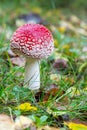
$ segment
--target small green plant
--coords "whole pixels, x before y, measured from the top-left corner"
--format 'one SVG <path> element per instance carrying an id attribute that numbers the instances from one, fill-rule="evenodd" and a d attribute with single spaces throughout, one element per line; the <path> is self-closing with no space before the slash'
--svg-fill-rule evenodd
<path id="1" fill-rule="evenodd" d="M 44 115 L 40 117 L 38 117 L 34 115 L 28 117 L 31 118 L 35 123 L 37 127 L 39 127 L 47 124 L 47 122 L 48 116 Z"/>

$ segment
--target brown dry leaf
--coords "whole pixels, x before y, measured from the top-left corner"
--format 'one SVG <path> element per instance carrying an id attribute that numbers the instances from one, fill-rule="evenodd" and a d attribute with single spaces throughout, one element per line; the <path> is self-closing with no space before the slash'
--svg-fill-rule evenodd
<path id="1" fill-rule="evenodd" d="M 16 118 L 15 121 L 15 130 L 22 130 L 29 127 L 33 125 L 33 121 L 27 117 L 25 116 L 20 116 Z"/>
<path id="2" fill-rule="evenodd" d="M 67 60 L 58 58 L 58 59 L 54 61 L 53 66 L 55 69 L 59 71 L 64 70 L 69 67 L 68 66 Z"/>
<path id="3" fill-rule="evenodd" d="M 4 114 L 0 114 L 0 130 L 15 130 L 14 127 L 14 123 L 9 116 Z"/>
<path id="4" fill-rule="evenodd" d="M 43 101 L 47 101 L 51 95 L 53 98 L 59 91 L 59 95 L 60 97 L 63 93 L 64 95 L 64 91 L 61 91 L 60 93 L 60 89 L 54 84 L 50 85 L 51 86 L 47 89 L 49 90 L 46 90 L 46 95 L 45 93 Z"/>
<path id="5" fill-rule="evenodd" d="M 47 125 L 48 126 L 43 126 L 43 127 L 36 129 L 39 130 L 61 130 L 59 128 L 51 127 Z"/>
<path id="6" fill-rule="evenodd" d="M 13 65 L 17 65 L 21 67 L 25 65 L 25 58 L 21 56 L 19 57 L 17 57 L 11 58 L 11 61 Z"/>

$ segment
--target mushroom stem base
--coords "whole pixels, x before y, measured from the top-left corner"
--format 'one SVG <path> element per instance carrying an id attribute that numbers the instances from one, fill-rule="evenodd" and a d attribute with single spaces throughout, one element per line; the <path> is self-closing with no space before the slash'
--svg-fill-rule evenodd
<path id="1" fill-rule="evenodd" d="M 40 76 L 39 63 L 40 63 L 38 59 L 29 58 L 27 59 L 26 60 L 25 69 L 25 73 L 24 86 L 30 89 L 31 90 L 38 90 L 40 87 Z"/>

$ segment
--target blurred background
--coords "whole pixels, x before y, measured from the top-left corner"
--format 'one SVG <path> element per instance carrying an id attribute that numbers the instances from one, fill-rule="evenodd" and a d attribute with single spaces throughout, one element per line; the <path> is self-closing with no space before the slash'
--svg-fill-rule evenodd
<path id="1" fill-rule="evenodd" d="M 8 25 L 9 31 L 9 34 L 6 35 L 8 35 L 12 32 L 10 32 L 11 30 L 10 29 L 13 29 L 17 26 L 19 26 L 23 24 L 28 22 L 29 23 L 33 22 L 36 23 L 41 23 L 47 25 L 52 25 L 58 26 L 60 25 L 64 27 L 68 26 L 70 25 L 65 25 L 67 24 L 63 22 L 65 21 L 72 22 L 77 25 L 80 24 L 80 19 L 85 21 L 86 23 L 87 19 L 86 17 L 87 7 L 87 1 L 85 0 L 47 0 L 13 0 L 1 0 L 0 3 L 0 31 L 1 33 L 4 28 L 5 30 L 7 26 L 5 25 Z M 12 27 L 10 28 L 9 27 L 10 25 Z M 85 32 L 82 29 L 83 33 Z M 61 24 L 61 20 L 63 21 Z M 85 26 L 84 24 L 83 26 Z M 69 26 L 68 28 L 70 28 Z"/>
<path id="2" fill-rule="evenodd" d="M 67 16 L 65 17 L 69 17 L 73 15 L 77 15 L 78 18 L 82 18 L 82 19 L 86 20 L 87 1 L 83 0 L 47 0 L 49 1 L 45 0 L 12 0 L 14 1 L 10 0 L 1 0 L 0 3 L 0 15 L 1 19 L 0 20 L 0 24 L 6 24 L 4 23 L 15 24 L 13 23 L 17 20 L 16 19 L 21 17 L 21 15 L 29 15 L 29 14 L 33 12 L 33 13 L 37 13 L 38 14 L 46 20 L 46 22 L 51 23 L 51 25 L 54 21 L 57 25 L 60 19 L 61 18 Z M 22 18 L 27 20 L 28 22 L 28 16 L 24 17 L 22 16 Z"/>
<path id="3" fill-rule="evenodd" d="M 53 25 L 57 27 L 57 30 L 59 27 L 59 31 L 65 33 L 63 32 L 67 32 L 67 28 L 68 29 L 75 32 L 75 33 L 79 33 L 87 36 L 87 32 L 85 32 L 87 28 L 86 23 L 85 23 L 87 20 L 86 16 L 87 8 L 87 1 L 83 0 L 46 0 L 9 0 L 1 0 L 0 3 L 0 32 L 1 34 L 4 30 L 4 34 L 6 31 L 6 35 L 7 39 L 9 39 L 13 31 L 16 28 L 24 24 L 25 23 L 39 23 L 43 24 L 47 26 L 49 26 Z M 53 30 L 53 27 L 50 29 Z M 81 21 L 82 19 L 83 21 L 83 22 Z M 77 31 L 76 29 L 77 27 Z"/>

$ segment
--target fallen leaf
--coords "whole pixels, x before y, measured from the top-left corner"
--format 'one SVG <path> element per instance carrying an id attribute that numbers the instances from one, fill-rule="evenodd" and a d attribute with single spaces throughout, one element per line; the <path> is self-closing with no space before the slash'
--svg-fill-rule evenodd
<path id="1" fill-rule="evenodd" d="M 22 130 L 28 128 L 33 125 L 33 121 L 27 117 L 25 116 L 20 116 L 16 118 L 15 121 L 15 130 Z"/>
<path id="2" fill-rule="evenodd" d="M 15 130 L 14 127 L 14 123 L 9 116 L 4 114 L 0 114 L 0 130 Z"/>
<path id="3" fill-rule="evenodd" d="M 61 26 L 65 28 L 67 29 L 65 30 L 70 30 L 77 34 L 81 34 L 85 36 L 87 36 L 87 34 L 86 30 L 83 30 L 85 29 L 80 27 L 78 28 L 79 27 L 74 27 L 74 25 L 72 23 L 65 21 L 62 20 L 60 23 L 60 27 Z"/>
<path id="4" fill-rule="evenodd" d="M 79 24 L 80 24 L 81 21 L 80 20 L 77 16 L 73 15 L 70 16 L 70 20 L 72 23 Z"/>
<path id="5" fill-rule="evenodd" d="M 10 49 L 7 51 L 9 56 L 12 57 L 16 57 L 16 54 Z"/>
<path id="6" fill-rule="evenodd" d="M 30 126 L 30 130 L 36 130 L 38 129 L 34 126 Z"/>
<path id="7" fill-rule="evenodd" d="M 55 97 L 55 95 L 59 95 L 56 97 L 58 97 L 64 94 L 64 91 L 61 91 L 60 88 L 59 88 L 54 84 L 50 85 L 51 86 L 47 89 L 49 90 L 46 90 L 46 92 L 44 96 L 43 101 L 48 101 L 50 97 L 51 95 L 51 97 Z"/>
<path id="8" fill-rule="evenodd" d="M 56 70 L 61 71 L 59 70 L 64 70 L 69 67 L 68 66 L 67 60 L 63 59 L 58 59 L 53 63 L 53 66 Z"/>
<path id="9" fill-rule="evenodd" d="M 17 65 L 21 67 L 25 65 L 25 58 L 20 56 L 21 57 L 17 57 L 11 58 L 11 60 L 12 64 Z"/>
<path id="10" fill-rule="evenodd" d="M 81 34 L 85 36 L 87 36 L 87 31 L 82 28 L 79 28 L 75 29 L 75 32 Z"/>
<path id="11" fill-rule="evenodd" d="M 87 120 L 84 120 L 84 121 L 80 119 L 76 118 L 72 119 L 72 122 L 79 124 L 87 125 Z"/>
<path id="12" fill-rule="evenodd" d="M 43 126 L 43 127 L 36 129 L 39 130 L 61 130 L 59 128 L 51 127 L 47 125 L 48 126 Z"/>
<path id="13" fill-rule="evenodd" d="M 72 23 L 68 22 L 64 20 L 65 21 L 61 20 L 63 21 L 60 21 L 60 26 L 61 26 L 65 28 L 66 28 L 66 31 L 68 29 L 74 31 L 75 31 L 75 28 Z"/>
<path id="14" fill-rule="evenodd" d="M 87 126 L 82 124 L 72 123 L 74 122 L 67 122 L 69 123 L 64 123 L 72 130 L 87 130 Z"/>
<path id="15" fill-rule="evenodd" d="M 58 28 L 58 29 L 60 33 L 64 33 L 66 30 L 66 28 L 61 26 L 59 27 Z"/>
<path id="16" fill-rule="evenodd" d="M 83 21 L 82 20 L 80 24 L 81 28 L 82 28 L 86 30 L 87 30 L 87 24 Z"/>

